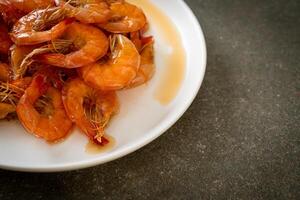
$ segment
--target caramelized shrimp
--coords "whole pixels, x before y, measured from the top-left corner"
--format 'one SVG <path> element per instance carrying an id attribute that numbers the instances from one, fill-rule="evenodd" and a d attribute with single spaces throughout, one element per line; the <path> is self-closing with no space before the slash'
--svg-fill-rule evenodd
<path id="1" fill-rule="evenodd" d="M 17 21 L 12 30 L 11 37 L 15 44 L 20 45 L 33 45 L 38 44 L 52 40 L 57 38 L 63 34 L 67 27 L 67 25 L 73 21 L 72 19 L 67 19 L 60 21 L 64 16 L 64 10 L 61 8 L 49 8 L 51 9 L 36 10 L 23 17 Z"/>
<path id="2" fill-rule="evenodd" d="M 8 32 L 8 31 L 5 25 L 1 23 L 1 20 L 0 23 L 0 53 L 7 55 L 8 55 L 9 49 L 12 44 L 12 40 L 11 42 Z"/>
<path id="3" fill-rule="evenodd" d="M 70 48 L 71 52 L 67 54 L 57 53 L 50 53 L 37 56 L 37 60 L 43 63 L 59 67 L 68 68 L 76 68 L 84 66 L 95 62 L 99 59 L 103 57 L 107 52 L 109 44 L 108 39 L 102 31 L 97 28 L 90 25 L 87 25 L 75 22 L 68 27 L 63 36 L 62 39 L 73 42 Z"/>
<path id="4" fill-rule="evenodd" d="M 58 40 L 54 40 L 45 45 L 23 46 L 19 46 L 13 45 L 11 48 L 11 64 L 13 71 L 13 75 L 14 79 L 17 79 L 21 77 L 25 74 L 29 75 L 33 75 L 40 67 L 41 69 L 41 64 L 37 62 L 34 58 L 35 56 L 46 53 L 57 52 L 63 52 L 67 49 L 69 48 L 70 42 Z"/>
<path id="5" fill-rule="evenodd" d="M 68 10 L 69 14 L 70 17 L 74 17 L 80 22 L 89 24 L 92 23 L 105 23 L 110 17 L 110 10 L 108 4 L 103 0 L 70 0 L 66 2 L 67 1 L 62 0 L 58 0 L 59 4 L 64 5 L 67 10 Z"/>
<path id="6" fill-rule="evenodd" d="M 9 0 L 10 4 L 17 9 L 25 13 L 28 13 L 34 10 L 39 9 L 46 8 L 54 5 L 54 0 Z"/>
<path id="7" fill-rule="evenodd" d="M 134 44 L 126 37 L 122 35 L 118 34 L 112 37 L 111 42 L 111 54 L 110 58 L 106 61 L 94 63 L 92 64 L 78 69 L 79 74 L 88 85 L 97 89 L 104 90 L 118 90 L 123 88 L 127 86 L 136 76 L 139 68 L 140 62 L 140 56 Z"/>
<path id="8" fill-rule="evenodd" d="M 154 58 L 154 51 L 153 42 L 149 43 L 148 43 L 142 50 L 140 54 L 141 56 L 141 62 L 140 67 L 138 71 L 137 75 L 134 79 L 129 85 L 128 88 L 131 88 L 139 86 L 149 81 L 153 76 L 155 71 Z"/>
<path id="9" fill-rule="evenodd" d="M 0 119 L 2 119 L 6 118 L 8 114 L 15 112 L 17 103 L 23 94 L 25 89 L 27 88 L 31 81 L 31 78 L 23 78 L 25 79 L 20 79 L 11 83 L 4 82 L 0 82 Z"/>
<path id="10" fill-rule="evenodd" d="M 27 14 L 19 10 L 11 4 L 10 0 L 0 0 L 0 14 L 1 14 L 3 19 L 6 24 L 10 26 L 12 25 L 19 19 L 24 15 Z"/>
<path id="11" fill-rule="evenodd" d="M 124 3 L 125 0 L 105 0 L 109 5 L 115 3 Z"/>
<path id="12" fill-rule="evenodd" d="M 22 67 L 21 67 L 23 62 L 27 55 L 31 53 L 37 46 L 21 46 L 13 45 L 10 50 L 11 50 L 10 58 L 10 62 L 13 73 L 13 78 L 16 79 L 17 79 L 23 75 L 22 71 L 21 73 L 20 71 Z"/>
<path id="13" fill-rule="evenodd" d="M 19 91 L 18 93 L 19 97 L 21 97 L 26 89 L 29 87 L 32 81 L 32 77 L 23 77 L 25 78 L 21 78 L 10 82 L 10 86 L 11 84 L 12 88 L 14 88 Z"/>
<path id="14" fill-rule="evenodd" d="M 0 120 L 3 119 L 5 119 L 6 118 L 8 114 L 15 112 L 15 107 L 13 105 L 6 103 L 0 103 Z"/>
<path id="15" fill-rule="evenodd" d="M 72 123 L 66 114 L 61 97 L 61 92 L 50 84 L 49 85 L 49 80 L 46 75 L 42 73 L 38 73 L 33 79 L 29 87 L 25 91 L 18 104 L 16 110 L 20 121 L 25 128 L 31 133 L 48 141 L 55 141 L 64 137 L 68 134 L 72 127 Z M 42 98 L 40 97 L 44 97 L 43 101 L 38 101 Z"/>
<path id="16" fill-rule="evenodd" d="M 129 33 L 129 37 L 130 39 L 135 45 L 138 51 L 139 51 L 140 53 L 144 46 L 145 46 L 150 43 L 154 41 L 152 36 L 150 36 L 144 37 L 143 35 L 145 31 L 146 30 L 140 30 L 138 31 L 137 31 Z"/>
<path id="17" fill-rule="evenodd" d="M 15 112 L 15 106 L 14 104 L 17 99 L 13 93 L 11 89 L 10 85 L 5 82 L 0 82 L 0 120 L 6 118 L 8 114 Z"/>
<path id="18" fill-rule="evenodd" d="M 11 82 L 10 83 L 6 82 L 0 82 L 0 102 L 2 103 L 6 103 L 14 105 L 17 105 L 18 102 L 21 97 L 24 93 L 25 89 L 30 85 L 32 79 L 30 78 L 32 77 L 28 77 L 20 79 Z"/>
<path id="19" fill-rule="evenodd" d="M 93 89 L 88 86 L 80 79 L 76 78 L 68 81 L 65 85 L 63 89 L 63 100 L 66 111 L 71 120 L 93 141 L 97 144 L 101 144 L 104 142 L 103 137 L 104 133 L 104 129 L 107 124 L 112 116 L 114 114 L 118 111 L 119 105 L 115 92 L 103 92 Z"/>
<path id="20" fill-rule="evenodd" d="M 107 23 L 101 24 L 98 26 L 110 32 L 115 33 L 125 33 L 137 31 L 144 27 L 147 22 L 146 16 L 145 15 L 142 10 L 134 5 L 125 2 L 123 3 L 112 3 L 110 7 L 112 14 L 111 13 L 112 16 Z"/>
<path id="21" fill-rule="evenodd" d="M 0 63 L 0 81 L 7 82 L 9 81 L 10 77 L 10 72 L 9 67 L 8 65 L 4 63 Z"/>

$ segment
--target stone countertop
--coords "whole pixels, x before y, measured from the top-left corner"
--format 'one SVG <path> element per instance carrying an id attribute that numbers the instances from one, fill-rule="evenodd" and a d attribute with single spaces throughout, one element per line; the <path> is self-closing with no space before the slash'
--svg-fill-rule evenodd
<path id="1" fill-rule="evenodd" d="M 208 62 L 206 76 L 200 92 L 191 107 L 177 123 L 161 137 L 138 151 L 123 158 L 97 167 L 71 172 L 47 174 L 39 174 L 19 173 L 0 170 L 0 199 L 163 199 L 300 199 L 300 30 L 300 0 L 253 0 L 249 1 L 233 0 L 186 0 L 199 19 L 206 36 L 208 51 Z"/>

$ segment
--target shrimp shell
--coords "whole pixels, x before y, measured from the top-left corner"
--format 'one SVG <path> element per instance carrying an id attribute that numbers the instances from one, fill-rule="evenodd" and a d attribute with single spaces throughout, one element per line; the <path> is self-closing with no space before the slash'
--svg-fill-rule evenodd
<path id="1" fill-rule="evenodd" d="M 48 25 L 52 25 L 57 19 L 50 22 L 46 19 L 55 12 L 60 12 L 59 8 L 49 8 L 51 9 L 36 10 L 24 16 L 20 19 L 17 22 L 14 26 L 12 30 L 11 37 L 15 44 L 20 45 L 33 45 L 38 44 L 56 39 L 63 34 L 67 27 L 73 20 L 71 19 L 66 19 L 57 23 L 48 30 L 44 30 Z M 40 25 L 39 22 L 43 22 Z M 36 26 L 39 25 L 39 27 Z"/>
<path id="2" fill-rule="evenodd" d="M 87 84 L 94 88 L 105 91 L 110 90 L 117 90 L 125 88 L 136 76 L 138 70 L 140 65 L 140 56 L 134 44 L 126 37 L 120 34 L 117 34 L 112 37 L 112 52 L 110 58 L 106 61 L 100 61 L 96 63 L 91 64 L 78 69 L 78 73 Z"/>
<path id="3" fill-rule="evenodd" d="M 141 29 L 146 25 L 147 21 L 146 17 L 143 11 L 139 8 L 129 3 L 123 2 L 125 3 L 112 3 L 110 7 L 112 14 L 112 16 L 107 23 L 102 24 L 98 24 L 98 26 L 110 32 L 115 33 L 127 33 L 137 31 Z"/>
<path id="4" fill-rule="evenodd" d="M 94 23 L 103 23 L 107 22 L 111 15 L 111 13 L 108 4 L 103 0 L 70 0 L 66 2 L 67 1 L 62 0 L 58 0 L 58 4 L 63 6 L 67 9 L 69 13 L 69 17 L 73 17 L 77 19 L 79 21 L 83 23 L 89 24 Z"/>
<path id="5" fill-rule="evenodd" d="M 8 55 L 10 47 L 11 47 L 12 43 L 12 42 L 9 36 L 8 32 L 7 27 L 3 24 L 0 24 L 0 53 L 7 55 Z M 0 22 L 1 23 L 1 20 Z"/>
<path id="6" fill-rule="evenodd" d="M 57 89 L 50 85 L 49 85 L 47 76 L 43 74 L 37 74 L 33 79 L 29 87 L 25 91 L 18 104 L 16 110 L 20 121 L 27 131 L 50 142 L 55 141 L 64 137 L 69 133 L 72 127 L 72 123 L 66 114 L 61 97 L 61 92 Z M 45 107 L 47 112 L 44 114 L 40 114 L 35 107 L 35 104 L 42 95 L 47 95 L 50 99 L 53 109 L 49 111 L 49 107 Z"/>
<path id="7" fill-rule="evenodd" d="M 75 50 L 70 53 L 66 54 L 56 53 L 51 53 L 40 55 L 36 59 L 45 64 L 48 64 L 54 66 L 65 68 L 78 68 L 95 62 L 99 59 L 103 57 L 107 52 L 109 44 L 108 39 L 104 33 L 99 29 L 90 25 L 88 25 L 76 22 L 73 22 L 67 29 L 64 34 L 63 39 L 67 40 L 72 41 Z"/>
<path id="8" fill-rule="evenodd" d="M 70 79 L 65 85 L 63 89 L 63 100 L 66 111 L 70 119 L 93 141 L 98 144 L 102 144 L 102 138 L 104 134 L 104 129 L 107 124 L 112 116 L 114 114 L 118 111 L 119 105 L 117 97 L 114 91 L 108 92 L 102 92 L 91 88 L 87 85 L 80 79 L 76 78 L 77 79 Z"/>

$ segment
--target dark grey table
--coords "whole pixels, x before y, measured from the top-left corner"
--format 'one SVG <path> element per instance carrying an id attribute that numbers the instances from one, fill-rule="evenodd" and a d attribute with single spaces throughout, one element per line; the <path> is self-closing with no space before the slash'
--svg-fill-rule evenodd
<path id="1" fill-rule="evenodd" d="M 300 30 L 300 0 L 186 0 L 195 12 L 201 23 L 207 39 L 208 53 L 207 73 L 201 90 L 193 104 L 184 116 L 164 135 L 144 148 L 124 158 L 93 168 L 71 172 L 51 174 L 35 174 L 0 171 L 0 199 L 168 199 L 300 199 Z"/>

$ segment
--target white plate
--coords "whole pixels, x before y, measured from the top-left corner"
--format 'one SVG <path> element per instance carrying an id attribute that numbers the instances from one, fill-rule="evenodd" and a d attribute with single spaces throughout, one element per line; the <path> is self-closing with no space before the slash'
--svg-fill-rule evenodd
<path id="1" fill-rule="evenodd" d="M 201 28 L 192 12 L 182 0 L 172 0 L 172 4 L 167 0 L 151 0 L 153 4 L 164 11 L 165 15 L 169 16 L 177 28 L 183 43 L 186 52 L 187 58 L 184 80 L 176 98 L 171 103 L 166 106 L 161 105 L 153 96 L 153 92 L 159 81 L 160 74 L 163 67 L 159 58 L 160 55 L 156 55 L 157 61 L 157 72 L 154 79 L 147 85 L 128 91 L 121 92 L 119 95 L 121 103 L 121 111 L 112 121 L 107 131 L 111 135 L 116 139 L 116 145 L 111 149 L 98 155 L 93 155 L 85 153 L 85 147 L 87 143 L 87 138 L 82 134 L 76 131 L 63 142 L 55 145 L 48 144 L 42 140 L 27 134 L 18 122 L 0 122 L 0 168 L 22 171 L 39 172 L 44 172 L 63 171 L 83 168 L 100 164 L 122 157 L 140 148 L 149 143 L 166 131 L 169 128 L 180 118 L 190 105 L 195 97 L 200 87 L 205 73 L 206 61 L 206 49 L 204 37 Z M 155 24 L 151 24 L 153 33 L 156 40 L 156 46 L 162 46 L 160 38 L 155 31 Z M 151 14 L 146 13 L 148 17 L 151 22 Z"/>

